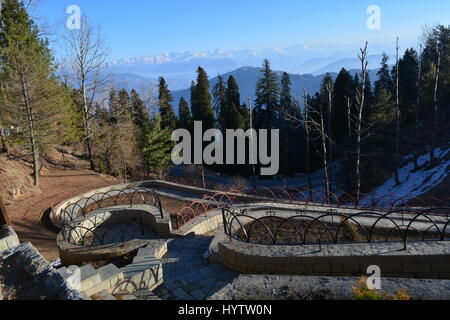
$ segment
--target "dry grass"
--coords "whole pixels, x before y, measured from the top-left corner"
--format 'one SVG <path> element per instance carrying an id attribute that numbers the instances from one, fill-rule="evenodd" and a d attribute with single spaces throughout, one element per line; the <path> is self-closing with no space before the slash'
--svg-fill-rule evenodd
<path id="1" fill-rule="evenodd" d="M 382 292 L 377 290 L 372 290 L 367 287 L 367 277 L 363 277 L 358 281 L 357 286 L 353 287 L 354 294 L 356 300 L 385 300 L 406 301 L 411 300 L 410 296 L 405 288 L 400 288 L 394 296 Z"/>

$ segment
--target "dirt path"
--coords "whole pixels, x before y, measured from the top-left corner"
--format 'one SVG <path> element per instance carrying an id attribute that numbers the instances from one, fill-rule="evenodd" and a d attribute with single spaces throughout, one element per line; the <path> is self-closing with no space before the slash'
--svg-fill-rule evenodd
<path id="1" fill-rule="evenodd" d="M 49 170 L 41 178 L 40 192 L 32 193 L 13 203 L 7 206 L 8 213 L 13 223 L 14 228 L 22 242 L 31 242 L 41 253 L 47 260 L 51 261 L 58 258 L 58 252 L 56 244 L 56 238 L 57 234 L 45 228 L 40 221 L 40 217 L 43 211 L 56 204 L 64 200 L 94 189 L 114 184 L 121 183 L 121 181 L 108 176 L 98 174 L 85 170 Z"/>

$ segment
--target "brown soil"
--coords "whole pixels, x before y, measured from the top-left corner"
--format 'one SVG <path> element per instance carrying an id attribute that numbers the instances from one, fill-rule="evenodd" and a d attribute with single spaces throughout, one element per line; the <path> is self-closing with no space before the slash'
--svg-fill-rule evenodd
<path id="1" fill-rule="evenodd" d="M 44 211 L 64 200 L 100 187 L 121 183 L 121 181 L 111 177 L 94 173 L 86 170 L 63 170 L 49 169 L 47 175 L 41 177 L 40 192 L 32 193 L 11 204 L 7 205 L 7 211 L 13 223 L 14 228 L 22 242 L 31 242 L 47 260 L 52 261 L 59 257 L 56 243 L 57 232 L 45 227 L 41 222 L 41 216 Z M 188 203 L 172 199 L 165 197 L 161 197 L 162 206 L 165 211 L 172 215 L 176 213 Z"/>
<path id="2" fill-rule="evenodd" d="M 58 253 L 56 243 L 56 239 L 57 233 L 44 227 L 40 221 L 42 213 L 49 208 L 64 200 L 94 189 L 114 184 L 121 183 L 117 179 L 107 176 L 98 174 L 85 170 L 69 170 L 47 169 L 46 174 L 41 177 L 40 191 L 27 194 L 20 199 L 6 206 L 14 228 L 22 242 L 31 242 L 47 260 L 54 260 L 58 258 Z"/>
<path id="3" fill-rule="evenodd" d="M 184 207 L 189 205 L 192 203 L 161 196 L 160 198 L 161 200 L 162 207 L 169 215 L 174 216 Z"/>
<path id="4" fill-rule="evenodd" d="M 0 193 L 3 197 L 14 228 L 22 242 L 31 242 L 47 260 L 52 261 L 59 257 L 56 242 L 57 231 L 52 228 L 48 218 L 43 213 L 53 206 L 64 200 L 95 189 L 111 185 L 123 183 L 122 179 L 117 179 L 110 176 L 98 174 L 88 170 L 90 164 L 83 157 L 83 146 L 73 146 L 71 147 L 59 147 L 48 150 L 44 157 L 44 165 L 41 171 L 40 187 L 33 187 L 31 157 L 26 151 L 16 148 L 10 148 L 10 155 L 0 154 Z M 173 215 L 188 203 L 164 197 L 161 197 L 163 209 Z"/>

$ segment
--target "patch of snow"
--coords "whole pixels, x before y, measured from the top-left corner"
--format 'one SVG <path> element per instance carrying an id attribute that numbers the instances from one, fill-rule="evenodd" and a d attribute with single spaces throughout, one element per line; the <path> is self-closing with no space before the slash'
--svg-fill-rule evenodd
<path id="1" fill-rule="evenodd" d="M 425 167 L 430 161 L 430 154 L 428 153 L 418 158 L 418 164 L 421 170 L 414 172 L 415 167 L 412 161 L 403 167 L 399 169 L 400 185 L 396 185 L 394 177 L 391 178 L 372 192 L 383 195 L 398 195 L 401 197 L 410 196 L 417 197 L 427 192 L 444 181 L 447 177 L 450 169 L 450 160 L 445 160 L 450 153 L 450 149 L 445 149 L 439 148 L 435 150 L 436 157 L 439 164 L 433 168 L 430 169 Z M 412 159 L 412 155 L 405 158 L 408 159 Z"/>

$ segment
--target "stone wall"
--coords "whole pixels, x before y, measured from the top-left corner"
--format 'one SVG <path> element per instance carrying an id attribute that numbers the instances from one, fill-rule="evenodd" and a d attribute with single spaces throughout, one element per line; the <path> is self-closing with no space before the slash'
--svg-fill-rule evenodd
<path id="1" fill-rule="evenodd" d="M 383 276 L 389 277 L 435 279 L 450 279 L 450 242 L 420 242 L 408 244 L 408 249 L 404 250 L 403 243 L 392 243 L 333 245 L 323 245 L 321 250 L 318 246 L 282 246 L 250 244 L 235 240 L 231 240 L 222 232 L 216 236 L 210 248 L 210 260 L 221 263 L 237 272 L 247 274 L 274 274 L 320 276 L 358 276 L 365 275 L 369 266 L 376 265 L 380 267 Z"/>
<path id="2" fill-rule="evenodd" d="M 11 228 L 13 227 L 5 226 L 0 226 L 0 252 L 9 249 L 16 247 L 20 244 L 20 242 L 17 235 L 13 229 Z"/>
<path id="3" fill-rule="evenodd" d="M 70 288 L 62 276 L 54 269 L 49 264 L 30 243 L 25 243 L 17 247 L 7 250 L 0 254 L 0 263 L 2 267 L 0 271 L 5 286 L 14 290 L 14 299 L 27 300 L 83 300 L 78 292 Z"/>
<path id="4" fill-rule="evenodd" d="M 178 236 L 185 236 L 190 234 L 201 235 L 207 234 L 214 231 L 223 226 L 223 220 L 222 213 L 219 209 L 219 211 L 213 211 L 208 213 L 208 215 L 199 216 L 194 219 L 184 226 L 181 231 L 174 230 L 171 235 Z"/>

